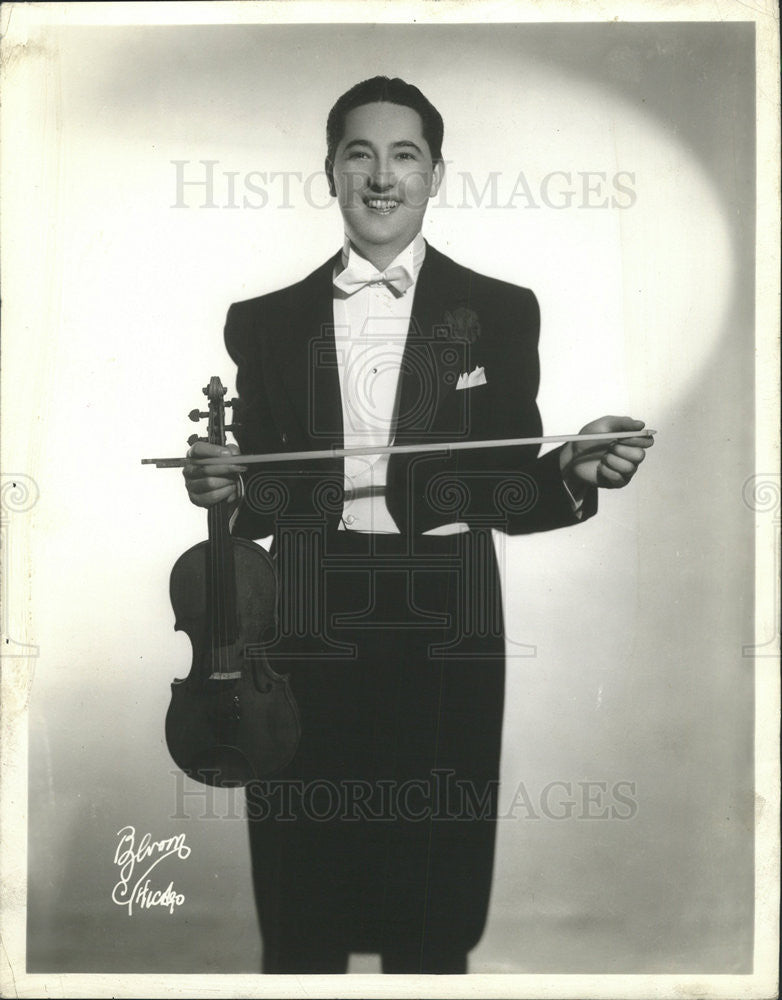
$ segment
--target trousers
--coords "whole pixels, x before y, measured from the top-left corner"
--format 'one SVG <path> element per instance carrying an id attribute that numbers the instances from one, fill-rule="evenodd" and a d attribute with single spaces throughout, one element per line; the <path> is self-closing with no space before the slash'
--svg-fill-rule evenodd
<path id="1" fill-rule="evenodd" d="M 296 756 L 281 773 L 246 788 L 254 890 L 264 947 L 265 972 L 343 972 L 350 952 L 380 952 L 385 972 L 466 972 L 466 956 L 484 931 L 492 878 L 504 689 L 504 644 L 500 582 L 490 531 L 440 537 L 377 535 L 300 529 L 289 534 L 279 533 L 273 549 L 281 578 L 278 634 L 267 649 L 272 667 L 287 674 L 300 711 L 302 737 Z"/>

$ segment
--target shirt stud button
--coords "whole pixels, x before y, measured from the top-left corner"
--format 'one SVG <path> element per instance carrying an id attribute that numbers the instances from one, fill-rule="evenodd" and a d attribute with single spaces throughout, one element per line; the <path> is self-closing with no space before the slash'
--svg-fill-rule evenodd
<path id="1" fill-rule="evenodd" d="M 346 516 L 345 520 L 347 524 L 352 525 L 355 521 L 356 519 L 354 515 L 350 514 Z"/>

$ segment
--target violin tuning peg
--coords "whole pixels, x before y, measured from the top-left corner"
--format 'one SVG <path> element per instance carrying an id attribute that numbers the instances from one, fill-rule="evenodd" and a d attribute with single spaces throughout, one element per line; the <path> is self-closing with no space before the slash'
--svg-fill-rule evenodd
<path id="1" fill-rule="evenodd" d="M 188 445 L 192 447 L 195 443 L 201 440 L 197 434 L 193 434 L 188 437 L 187 441 Z"/>
<path id="2" fill-rule="evenodd" d="M 201 419 L 209 416 L 208 412 L 201 411 L 196 408 L 189 412 L 188 416 L 191 421 L 197 422 Z"/>

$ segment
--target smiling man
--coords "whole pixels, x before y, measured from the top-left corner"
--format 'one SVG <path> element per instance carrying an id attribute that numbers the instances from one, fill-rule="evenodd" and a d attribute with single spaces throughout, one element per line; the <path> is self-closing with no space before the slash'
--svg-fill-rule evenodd
<path id="1" fill-rule="evenodd" d="M 412 108 L 391 103 L 373 102 L 344 111 L 339 102 L 332 112 L 327 131 L 328 154 L 326 168 L 331 194 L 338 197 L 347 238 L 356 249 L 381 271 L 419 235 L 429 199 L 436 195 L 442 180 L 444 168 L 439 147 L 433 152 L 424 133 L 424 122 L 420 113 Z M 422 106 L 422 112 L 428 116 L 432 142 L 442 142 L 435 118 Z"/>
<path id="2" fill-rule="evenodd" d="M 301 452 L 332 447 L 362 448 L 366 454 L 253 468 L 241 490 L 239 465 L 185 467 L 189 497 L 203 507 L 226 498 L 237 505 L 233 533 L 253 540 L 271 535 L 281 577 L 278 635 L 268 649 L 276 667 L 288 673 L 301 715 L 302 737 L 296 757 L 276 780 L 247 789 L 254 885 L 264 944 L 264 971 L 283 973 L 345 972 L 351 952 L 379 952 L 385 973 L 465 973 L 468 955 L 484 931 L 492 877 L 504 687 L 504 640 L 501 591 L 491 529 L 521 534 L 583 523 L 595 513 L 597 487 L 618 488 L 629 483 L 652 440 L 642 434 L 617 442 L 573 442 L 539 457 L 537 445 L 448 450 L 447 443 L 533 437 L 542 433 L 537 405 L 539 311 L 532 291 L 480 275 L 437 252 L 420 234 L 426 208 L 443 180 L 443 119 L 419 90 L 401 80 L 377 77 L 356 85 L 336 102 L 328 118 L 326 170 L 344 222 L 343 249 L 305 279 L 289 288 L 230 307 L 225 342 L 236 364 L 240 406 L 238 439 L 242 452 Z M 602 417 L 582 432 L 642 431 L 643 422 L 625 417 Z M 437 452 L 372 453 L 391 444 L 442 444 Z M 190 450 L 193 457 L 215 453 L 203 443 Z"/>

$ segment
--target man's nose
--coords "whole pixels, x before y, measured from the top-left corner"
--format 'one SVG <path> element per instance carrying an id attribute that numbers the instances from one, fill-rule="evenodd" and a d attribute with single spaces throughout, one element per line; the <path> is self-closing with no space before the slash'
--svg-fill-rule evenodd
<path id="1" fill-rule="evenodd" d="M 379 193 L 389 190 L 395 183 L 395 176 L 385 163 L 377 163 L 370 176 L 369 181 L 369 185 L 372 190 Z"/>

